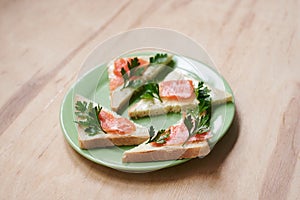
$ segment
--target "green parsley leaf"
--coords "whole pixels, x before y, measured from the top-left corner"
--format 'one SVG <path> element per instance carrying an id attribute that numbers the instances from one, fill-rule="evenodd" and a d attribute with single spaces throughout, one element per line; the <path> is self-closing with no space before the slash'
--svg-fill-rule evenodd
<path id="1" fill-rule="evenodd" d="M 207 115 L 211 116 L 211 100 L 209 99 L 200 99 L 200 101 L 198 105 L 198 113 L 201 114 L 205 113 Z"/>
<path id="2" fill-rule="evenodd" d="M 140 66 L 140 65 L 139 61 L 137 57 L 134 58 L 130 60 L 132 61 L 128 62 L 127 60 L 127 65 L 129 70 L 131 70 L 139 66 Z"/>
<path id="3" fill-rule="evenodd" d="M 207 115 L 211 116 L 211 103 L 210 90 L 205 86 L 203 81 L 200 81 L 198 84 L 197 88 L 195 88 L 195 92 L 197 100 L 199 101 L 198 108 L 199 108 L 198 112 L 199 114 L 203 114 L 205 111 Z"/>
<path id="4" fill-rule="evenodd" d="M 184 119 L 184 123 L 189 133 L 189 137 L 187 139 L 184 143 L 184 144 L 192 137 L 196 134 L 202 134 L 210 130 L 211 109 L 211 103 L 210 90 L 205 86 L 204 85 L 204 81 L 203 83 L 202 81 L 198 83 L 198 87 L 196 88 L 195 89 L 196 96 L 199 102 L 198 105 L 198 109 L 194 110 L 190 110 L 187 115 Z"/>
<path id="5" fill-rule="evenodd" d="M 184 123 L 188 130 L 189 134 L 190 135 L 191 135 L 193 131 L 192 130 L 194 126 L 192 119 L 192 116 L 191 115 L 187 115 L 184 119 Z"/>
<path id="6" fill-rule="evenodd" d="M 124 82 L 124 86 L 122 87 L 125 87 L 128 83 L 129 79 L 129 75 L 128 74 L 124 68 L 121 68 L 121 72 Z"/>
<path id="7" fill-rule="evenodd" d="M 198 86 L 195 90 L 196 96 L 199 101 L 202 99 L 206 99 L 206 98 L 210 97 L 210 91 L 205 85 L 204 87 L 204 82 L 202 81 L 201 80 L 198 84 Z"/>
<path id="8" fill-rule="evenodd" d="M 163 64 L 168 66 L 173 67 L 175 66 L 175 62 L 172 58 L 174 57 L 168 55 L 167 53 L 157 53 L 154 57 L 150 57 L 149 60 L 150 64 Z"/>
<path id="9" fill-rule="evenodd" d="M 166 143 L 166 139 L 170 136 L 170 133 L 166 133 L 164 134 L 160 134 L 160 136 L 155 142 L 158 144 L 162 144 Z"/>
<path id="10" fill-rule="evenodd" d="M 141 96 L 142 99 L 153 99 L 155 98 L 158 99 L 161 103 L 162 101 L 159 95 L 159 85 L 156 83 L 147 83 L 149 84 L 145 84 L 143 87 L 144 92 Z"/>
<path id="11" fill-rule="evenodd" d="M 191 114 L 188 114 L 184 119 L 184 123 L 188 131 L 189 135 L 187 139 L 186 140 L 183 145 L 192 137 L 197 134 L 202 134 L 210 130 L 209 121 L 210 121 L 209 118 L 211 118 L 207 115 L 201 115 L 200 117 L 198 116 L 194 118 Z"/>
<path id="12" fill-rule="evenodd" d="M 123 88 L 131 87 L 132 88 L 136 88 L 142 85 L 142 80 L 136 79 L 131 79 L 134 77 L 138 77 L 142 76 L 145 70 L 145 68 L 143 67 L 139 67 L 140 65 L 139 61 L 137 57 L 134 58 L 129 61 L 131 62 L 127 61 L 127 65 L 129 70 L 128 72 L 123 68 L 122 67 L 121 72 L 124 82 Z"/>
<path id="13" fill-rule="evenodd" d="M 148 142 L 147 140 L 147 144 L 153 142 L 160 144 L 164 144 L 166 141 L 166 140 L 169 136 L 169 132 L 166 132 L 165 129 L 163 129 L 159 130 L 155 135 L 155 131 L 153 126 L 150 126 L 149 131 L 149 137 L 150 135 Z"/>
<path id="14" fill-rule="evenodd" d="M 75 115 L 81 118 L 84 117 L 85 117 L 85 113 L 87 108 L 86 109 L 87 105 L 87 102 L 82 102 L 78 101 L 75 106 L 75 110 L 76 108 L 77 112 L 75 112 Z"/>
<path id="15" fill-rule="evenodd" d="M 130 88 L 135 88 L 135 89 L 143 85 L 144 81 L 145 80 L 137 79 L 133 79 L 133 77 L 141 77 L 144 73 L 146 69 L 145 67 L 140 67 L 140 63 L 138 58 L 136 57 L 135 57 L 129 61 L 127 61 L 127 64 L 129 71 L 127 71 L 123 68 L 122 67 L 121 72 L 124 82 L 123 88 L 132 87 Z M 172 58 L 174 57 L 167 54 L 161 54 L 159 53 L 154 56 L 149 58 L 150 65 L 161 64 L 171 67 L 174 67 L 176 63 L 175 62 Z"/>
<path id="16" fill-rule="evenodd" d="M 155 135 L 155 131 L 153 126 L 150 126 L 149 130 L 149 134 L 150 138 L 153 138 Z"/>
<path id="17" fill-rule="evenodd" d="M 89 136 L 93 136 L 102 132 L 106 133 L 105 132 L 102 128 L 98 117 L 100 112 L 101 112 L 102 109 L 103 108 L 98 105 L 94 107 L 92 103 L 88 103 L 84 101 L 77 101 L 75 105 L 75 109 L 76 109 L 75 115 L 82 120 L 74 121 L 79 125 L 80 125 Z"/>
<path id="18" fill-rule="evenodd" d="M 150 57 L 150 63 L 155 63 L 159 64 L 163 63 L 167 60 L 168 56 L 165 52 L 165 54 L 161 53 L 161 54 L 159 53 L 157 54 L 153 57 Z"/>

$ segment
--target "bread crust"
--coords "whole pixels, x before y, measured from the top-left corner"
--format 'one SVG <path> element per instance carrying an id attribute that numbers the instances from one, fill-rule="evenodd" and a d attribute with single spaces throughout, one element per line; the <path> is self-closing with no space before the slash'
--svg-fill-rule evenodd
<path id="1" fill-rule="evenodd" d="M 148 139 L 148 136 L 144 136 L 120 135 L 106 134 L 102 137 L 98 137 L 85 139 L 79 135 L 78 137 L 79 145 L 81 149 L 90 149 L 102 147 L 124 146 L 125 146 L 142 144 L 140 143 L 142 143 Z"/>
<path id="2" fill-rule="evenodd" d="M 174 160 L 188 158 L 202 157 L 207 155 L 210 151 L 210 148 L 207 142 L 208 141 L 203 141 L 199 142 L 185 145 L 158 147 L 153 147 L 149 144 L 143 144 L 143 145 L 125 152 L 124 153 L 122 159 L 123 163 L 134 162 L 146 162 L 157 161 Z"/>

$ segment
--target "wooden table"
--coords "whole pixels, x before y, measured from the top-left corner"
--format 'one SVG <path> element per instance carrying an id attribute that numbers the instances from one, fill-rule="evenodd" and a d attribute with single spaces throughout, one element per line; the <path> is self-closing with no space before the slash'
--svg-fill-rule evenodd
<path id="1" fill-rule="evenodd" d="M 16 1 L 2 0 L 0 4 L 0 92 L 1 96 L 0 103 L 0 199 L 300 199 L 300 69 L 300 1 L 259 1 L 255 0 L 243 1 L 236 0 L 194 1 L 187 0 L 177 1 L 160 1 L 156 0 L 144 1 L 72 1 L 68 0 L 56 1 Z M 220 72 L 230 84 L 235 94 L 237 111 L 233 124 L 226 136 L 218 143 L 209 156 L 203 159 L 195 159 L 178 166 L 144 174 L 131 174 L 117 171 L 94 163 L 77 154 L 66 141 L 62 133 L 59 122 L 59 111 L 62 100 L 69 87 L 75 82 L 81 64 L 92 49 L 110 36 L 133 28 L 147 26 L 170 28 L 186 34 L 204 46 L 214 60 Z"/>

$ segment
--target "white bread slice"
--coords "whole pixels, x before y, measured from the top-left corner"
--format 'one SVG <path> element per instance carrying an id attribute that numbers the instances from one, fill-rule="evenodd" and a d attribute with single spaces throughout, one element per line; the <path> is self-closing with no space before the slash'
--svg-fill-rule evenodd
<path id="1" fill-rule="evenodd" d="M 157 161 L 174 160 L 188 158 L 202 157 L 206 156 L 210 151 L 210 148 L 207 141 L 206 140 L 204 141 L 196 142 L 188 144 L 182 145 L 173 146 L 169 146 L 153 147 L 151 144 L 147 143 L 149 144 L 144 143 L 132 149 L 128 150 L 123 153 L 122 162 L 126 163 L 129 162 L 144 162 Z"/>
<path id="2" fill-rule="evenodd" d="M 81 127 L 76 123 L 77 125 L 78 135 L 79 147 L 83 149 L 89 149 L 101 147 L 123 146 L 128 145 L 137 145 L 142 143 L 148 139 L 149 137 L 148 130 L 147 128 L 142 126 L 135 123 L 133 124 L 136 126 L 136 130 L 133 132 L 129 134 L 116 134 L 104 133 L 104 132 L 97 134 L 93 136 L 90 136 L 86 133 L 85 132 L 83 128 Z M 81 101 L 92 102 L 95 107 L 97 104 L 79 95 L 75 95 L 74 104 L 78 101 Z M 106 109 L 107 108 L 101 107 L 104 111 L 112 113 L 112 114 L 117 117 L 121 117 L 120 116 L 113 112 Z M 78 118 L 76 118 L 77 122 Z"/>
<path id="3" fill-rule="evenodd" d="M 173 100 L 162 100 L 162 102 L 156 99 L 151 100 L 147 99 L 142 99 L 130 107 L 128 111 L 128 115 L 132 118 L 139 118 L 149 116 L 153 116 L 165 114 L 171 112 L 176 113 L 197 107 L 199 100 L 195 99 L 185 101 L 181 100 L 179 101 Z M 232 101 L 232 95 L 225 91 L 222 91 L 216 88 L 206 85 L 211 91 L 212 104 L 215 105 L 224 103 Z M 198 81 L 195 80 L 184 75 L 176 70 L 174 70 L 167 75 L 164 81 L 174 80 L 187 79 L 193 80 L 194 87 L 197 87 Z"/>
<path id="4" fill-rule="evenodd" d="M 135 90 L 136 89 L 130 88 L 123 88 L 123 84 L 114 90 L 110 91 L 110 95 L 111 109 L 116 112 L 118 112 L 127 105 L 129 105 L 129 101 Z M 153 65 L 150 65 L 145 71 L 141 79 L 144 82 L 155 79 L 164 69 L 169 68 L 165 65 L 161 64 L 157 64 Z M 108 72 L 109 78 L 115 76 L 113 72 L 114 68 L 114 62 L 111 62 L 108 66 Z M 142 57 L 138 57 L 145 60 L 149 60 L 149 56 L 144 56 Z"/>

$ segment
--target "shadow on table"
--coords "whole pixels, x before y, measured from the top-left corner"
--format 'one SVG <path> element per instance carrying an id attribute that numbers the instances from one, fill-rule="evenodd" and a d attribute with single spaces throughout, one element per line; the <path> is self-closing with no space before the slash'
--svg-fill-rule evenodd
<path id="1" fill-rule="evenodd" d="M 230 153 L 234 146 L 238 138 L 239 134 L 239 125 L 240 121 L 238 112 L 236 110 L 235 116 L 233 122 L 228 131 L 224 136 L 215 146 L 209 155 L 204 158 L 200 159 L 193 159 L 185 163 L 175 166 L 168 168 L 163 169 L 156 171 L 145 173 L 128 173 L 115 170 L 92 162 L 84 158 L 78 154 L 75 155 L 81 160 L 88 165 L 91 165 L 92 168 L 99 173 L 99 176 L 104 177 L 111 179 L 130 180 L 131 183 L 138 182 L 165 182 L 174 181 L 180 179 L 184 179 L 193 176 L 199 176 L 203 175 L 218 179 L 223 164 L 225 160 Z"/>

